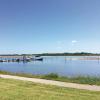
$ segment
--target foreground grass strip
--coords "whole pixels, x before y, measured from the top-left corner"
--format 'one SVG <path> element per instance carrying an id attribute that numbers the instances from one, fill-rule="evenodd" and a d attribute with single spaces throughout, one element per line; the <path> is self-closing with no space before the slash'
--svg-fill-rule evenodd
<path id="1" fill-rule="evenodd" d="M 8 79 L 2 79 L 1 77 L 0 82 L 0 100 L 100 100 L 100 92 L 94 92 L 82 90 L 73 89 L 67 88 L 63 88 L 55 86 L 46 85 L 38 84 L 30 82 L 16 80 Z"/>
<path id="2" fill-rule="evenodd" d="M 18 80 L 29 81 L 37 83 L 45 84 L 50 85 L 54 85 L 62 87 L 67 87 L 71 88 L 82 89 L 96 91 L 100 91 L 100 86 L 99 86 L 85 85 L 72 83 L 62 82 L 50 80 L 41 79 L 33 78 L 29 78 L 16 76 L 8 75 L 0 75 L 1 78 L 16 79 Z"/>

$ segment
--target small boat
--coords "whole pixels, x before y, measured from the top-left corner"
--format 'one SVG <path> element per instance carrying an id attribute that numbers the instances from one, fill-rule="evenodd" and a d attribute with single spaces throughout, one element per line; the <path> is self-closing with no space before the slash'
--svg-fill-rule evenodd
<path id="1" fill-rule="evenodd" d="M 3 62 L 7 62 L 7 60 L 3 60 Z"/>
<path id="2" fill-rule="evenodd" d="M 11 60 L 8 60 L 8 62 L 11 62 Z"/>
<path id="3" fill-rule="evenodd" d="M 39 61 L 43 61 L 43 58 L 35 58 L 35 60 Z"/>
<path id="4" fill-rule="evenodd" d="M 26 61 L 29 62 L 31 61 L 31 58 L 27 58 Z"/>
<path id="5" fill-rule="evenodd" d="M 16 59 L 16 62 L 20 62 L 21 60 L 20 59 Z"/>
<path id="6" fill-rule="evenodd" d="M 0 60 L 0 62 L 3 62 L 3 60 Z"/>
<path id="7" fill-rule="evenodd" d="M 34 57 L 41 57 L 38 55 L 36 56 Z"/>

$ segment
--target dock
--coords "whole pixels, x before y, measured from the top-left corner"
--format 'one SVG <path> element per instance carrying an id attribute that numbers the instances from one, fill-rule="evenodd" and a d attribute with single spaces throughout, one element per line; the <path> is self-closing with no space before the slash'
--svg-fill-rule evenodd
<path id="1" fill-rule="evenodd" d="M 36 61 L 39 60 L 37 61 L 42 61 L 43 59 L 43 58 L 32 56 L 34 55 L 0 55 L 0 62 L 25 62 Z"/>

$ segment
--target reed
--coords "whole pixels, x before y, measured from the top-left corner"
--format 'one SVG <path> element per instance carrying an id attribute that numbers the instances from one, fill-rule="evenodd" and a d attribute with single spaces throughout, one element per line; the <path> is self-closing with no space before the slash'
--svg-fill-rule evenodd
<path id="1" fill-rule="evenodd" d="M 37 75 L 22 73 L 14 73 L 6 71 L 0 71 L 0 74 L 10 75 L 14 75 L 23 77 L 36 78 L 45 79 L 49 80 L 53 80 L 65 82 L 69 82 L 76 83 L 85 84 L 96 85 L 100 85 L 100 77 L 85 76 L 79 76 L 73 77 L 61 76 L 55 73 L 52 73 L 44 75 Z"/>

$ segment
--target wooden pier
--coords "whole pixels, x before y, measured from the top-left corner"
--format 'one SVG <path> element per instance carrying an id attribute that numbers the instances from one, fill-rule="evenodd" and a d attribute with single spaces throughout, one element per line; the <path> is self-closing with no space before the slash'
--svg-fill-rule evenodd
<path id="1" fill-rule="evenodd" d="M 29 60 L 30 62 L 33 57 L 28 55 L 0 55 L 0 62 L 16 62 L 27 61 L 28 62 Z"/>
<path id="2" fill-rule="evenodd" d="M 32 55 L 0 55 L 0 62 L 24 62 L 37 61 L 43 61 L 43 58 L 36 57 Z"/>

